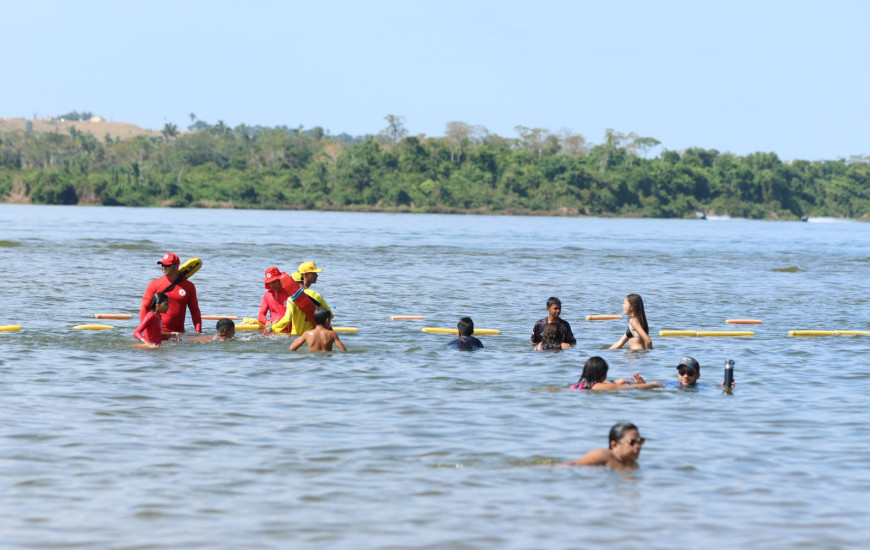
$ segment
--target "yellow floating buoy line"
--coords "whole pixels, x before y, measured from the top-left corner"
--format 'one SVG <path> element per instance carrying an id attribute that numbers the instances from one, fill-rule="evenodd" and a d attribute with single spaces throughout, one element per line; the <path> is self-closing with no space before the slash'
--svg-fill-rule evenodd
<path id="1" fill-rule="evenodd" d="M 726 319 L 725 324 L 762 324 L 762 320 L 758 319 Z"/>
<path id="2" fill-rule="evenodd" d="M 94 315 L 94 319 L 111 319 L 128 320 L 133 317 L 129 314 L 111 314 L 99 313 Z"/>
<path id="3" fill-rule="evenodd" d="M 431 327 L 425 327 L 420 330 L 425 333 L 433 333 L 456 334 L 458 330 L 457 328 Z M 501 334 L 501 331 L 496 329 L 481 329 L 475 328 L 473 335 L 497 335 Z"/>
<path id="4" fill-rule="evenodd" d="M 390 317 L 390 320 L 422 320 L 424 316 L 414 315 L 395 315 Z"/>
<path id="5" fill-rule="evenodd" d="M 588 321 L 605 320 L 616 320 L 623 319 L 623 315 L 588 315 L 584 318 Z"/>
<path id="6" fill-rule="evenodd" d="M 754 336 L 754 331 L 705 331 L 683 330 L 661 330 L 658 335 L 663 337 L 674 336 L 703 337 L 743 337 Z"/>
<path id="7" fill-rule="evenodd" d="M 870 336 L 870 331 L 852 330 L 796 330 L 787 332 L 789 337 L 802 337 L 825 336 Z"/>
<path id="8" fill-rule="evenodd" d="M 85 324 L 73 326 L 73 329 L 84 330 L 105 330 L 114 329 L 115 327 L 111 325 L 99 324 Z"/>
<path id="9" fill-rule="evenodd" d="M 3 325 L 5 326 L 0 326 L 0 332 L 11 332 L 20 331 L 21 327 L 20 325 Z"/>

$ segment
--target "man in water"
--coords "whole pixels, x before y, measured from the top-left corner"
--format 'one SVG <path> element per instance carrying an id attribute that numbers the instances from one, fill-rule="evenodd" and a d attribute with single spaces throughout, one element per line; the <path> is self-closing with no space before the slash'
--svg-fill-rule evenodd
<path id="1" fill-rule="evenodd" d="M 472 351 L 485 348 L 480 340 L 473 336 L 474 330 L 474 325 L 473 320 L 469 317 L 462 317 L 457 324 L 458 334 L 458 338 L 447 344 L 447 347 L 462 351 Z"/>
<path id="2" fill-rule="evenodd" d="M 290 327 L 289 333 L 293 335 L 300 335 L 309 330 L 313 329 L 315 326 L 296 303 L 289 299 L 286 301 L 287 308 L 283 317 L 272 325 L 272 332 L 283 332 L 285 328 Z M 323 307 L 329 312 L 330 318 L 335 317 L 321 294 L 307 288 L 316 282 L 318 273 L 324 271 L 311 262 L 305 262 L 300 264 L 298 273 L 292 275 L 293 279 L 301 283 L 304 292 L 314 303 L 315 307 Z"/>
<path id="3" fill-rule="evenodd" d="M 551 297 L 547 300 L 546 307 L 548 312 L 548 316 L 539 320 L 535 323 L 531 337 L 531 344 L 536 345 L 542 341 L 542 333 L 547 324 L 554 323 L 558 323 L 562 325 L 563 329 L 563 342 L 572 346 L 576 345 L 576 339 L 573 334 L 569 323 L 561 318 L 561 301 L 555 297 Z"/>
<path id="4" fill-rule="evenodd" d="M 626 471 L 638 468 L 637 462 L 642 447 L 646 438 L 640 437 L 638 428 L 630 422 L 621 422 L 611 427 L 609 434 L 609 448 L 592 450 L 578 460 L 566 463 L 566 465 L 595 466 L 605 466 L 617 471 Z"/>
<path id="5" fill-rule="evenodd" d="M 153 280 L 149 283 L 143 296 L 140 309 L 140 323 L 149 312 L 151 297 L 157 292 L 164 292 L 170 299 L 169 311 L 159 315 L 165 332 L 184 332 L 186 309 L 190 310 L 193 324 L 196 333 L 202 333 L 202 322 L 195 288 L 194 284 L 179 274 L 180 259 L 175 253 L 167 253 L 157 262 L 161 267 L 164 276 Z"/>

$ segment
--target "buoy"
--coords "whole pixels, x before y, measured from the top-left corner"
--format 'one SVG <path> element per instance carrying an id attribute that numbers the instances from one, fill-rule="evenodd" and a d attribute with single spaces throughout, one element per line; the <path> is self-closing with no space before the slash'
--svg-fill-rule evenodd
<path id="1" fill-rule="evenodd" d="M 94 319 L 124 319 L 128 320 L 132 318 L 130 314 L 94 314 Z"/>
<path id="2" fill-rule="evenodd" d="M 585 319 L 588 321 L 603 320 L 618 320 L 624 317 L 621 315 L 587 315 Z"/>
<path id="3" fill-rule="evenodd" d="M 455 328 L 445 328 L 427 327 L 422 328 L 422 332 L 427 333 L 434 333 L 457 334 L 458 330 Z M 501 334 L 500 330 L 494 329 L 478 329 L 476 328 L 473 333 L 475 335 L 497 335 Z"/>
<path id="4" fill-rule="evenodd" d="M 201 315 L 201 319 L 206 320 L 216 320 L 225 319 L 234 320 L 232 321 L 238 320 L 238 316 L 231 316 L 211 315 Z"/>
<path id="5" fill-rule="evenodd" d="M 659 330 L 659 336 L 667 337 L 668 336 L 682 336 L 705 337 L 739 337 L 754 336 L 754 331 L 701 331 L 679 330 Z"/>
<path id="6" fill-rule="evenodd" d="M 725 324 L 762 324 L 762 320 L 756 319 L 726 319 Z"/>
<path id="7" fill-rule="evenodd" d="M 800 337 L 823 336 L 870 336 L 870 331 L 850 330 L 797 330 L 788 332 L 788 337 Z"/>
<path id="8" fill-rule="evenodd" d="M 101 330 L 114 329 L 115 327 L 111 325 L 99 324 L 85 324 L 81 325 L 73 326 L 73 329 L 86 330 Z"/>
<path id="9" fill-rule="evenodd" d="M 389 318 L 392 320 L 422 320 L 424 316 L 410 315 L 396 315 Z"/>
<path id="10" fill-rule="evenodd" d="M 0 326 L 0 332 L 9 332 L 20 331 L 21 327 L 20 325 L 6 325 L 4 326 Z"/>
<path id="11" fill-rule="evenodd" d="M 332 327 L 332 330 L 336 332 L 347 333 L 357 333 L 358 331 L 357 327 Z"/>

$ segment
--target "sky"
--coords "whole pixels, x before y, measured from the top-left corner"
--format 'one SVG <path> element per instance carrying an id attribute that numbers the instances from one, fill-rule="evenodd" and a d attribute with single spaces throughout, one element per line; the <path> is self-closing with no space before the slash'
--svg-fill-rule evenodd
<path id="1" fill-rule="evenodd" d="M 0 0 L 0 117 L 41 117 L 85 110 L 112 120 L 157 130 L 170 122 L 186 130 L 192 115 L 210 123 L 323 128 L 333 134 L 372 135 L 387 127 L 386 115 L 401 116 L 410 135 L 444 136 L 447 123 L 460 120 L 504 137 L 518 137 L 516 126 L 574 132 L 593 144 L 603 142 L 606 129 L 658 139 L 662 145 L 649 153 L 698 147 L 732 153 L 775 152 L 783 161 L 835 159 L 870 155 L 870 1 L 745 1 L 425 0 L 237 1 L 207 0 L 92 1 Z"/>

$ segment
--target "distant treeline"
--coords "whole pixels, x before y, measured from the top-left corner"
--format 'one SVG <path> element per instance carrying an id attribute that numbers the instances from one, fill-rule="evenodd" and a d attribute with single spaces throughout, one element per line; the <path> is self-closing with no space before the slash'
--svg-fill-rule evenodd
<path id="1" fill-rule="evenodd" d="M 401 117 L 387 116 L 388 127 L 375 136 L 330 136 L 320 128 L 256 127 L 193 122 L 186 133 L 167 123 L 162 138 L 139 138 L 115 141 L 108 135 L 102 141 L 71 126 L 69 133 L 0 132 L 0 201 L 48 204 L 90 204 L 140 206 L 335 209 L 431 212 L 534 213 L 667 217 L 689 217 L 697 211 L 737 217 L 793 219 L 806 215 L 870 219 L 870 157 L 846 160 L 782 162 L 773 152 L 741 156 L 693 147 L 681 152 L 665 150 L 652 159 L 645 154 L 659 144 L 658 140 L 608 130 L 602 144 L 591 144 L 572 132 L 552 133 L 545 129 L 517 127 L 518 138 L 505 138 L 461 122 L 448 123 L 444 137 L 408 136 Z"/>

